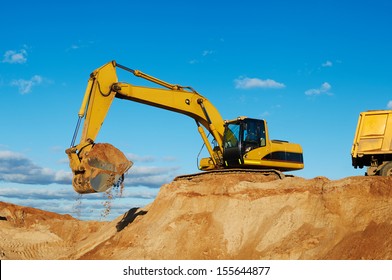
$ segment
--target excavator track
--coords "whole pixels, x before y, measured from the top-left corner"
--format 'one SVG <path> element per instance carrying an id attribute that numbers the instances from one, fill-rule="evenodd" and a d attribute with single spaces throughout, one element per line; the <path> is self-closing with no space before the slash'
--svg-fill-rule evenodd
<path id="1" fill-rule="evenodd" d="M 210 174 L 223 174 L 221 175 L 230 174 L 238 174 L 255 173 L 266 176 L 274 176 L 278 178 L 276 179 L 284 179 L 285 177 L 289 177 L 292 175 L 286 175 L 280 171 L 273 169 L 221 169 L 217 170 L 205 171 L 199 173 L 180 175 L 174 178 L 174 181 L 189 180 L 187 181 L 197 178 Z"/>

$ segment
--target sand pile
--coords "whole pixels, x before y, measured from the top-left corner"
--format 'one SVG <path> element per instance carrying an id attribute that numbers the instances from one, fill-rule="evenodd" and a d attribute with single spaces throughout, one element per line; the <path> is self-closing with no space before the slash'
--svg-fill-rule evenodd
<path id="1" fill-rule="evenodd" d="M 382 177 L 351 177 L 336 181 L 331 181 L 323 177 L 308 179 L 289 177 L 282 180 L 254 174 L 207 174 L 190 180 L 179 180 L 163 186 L 154 202 L 143 209 L 132 209 L 112 222 L 80 221 L 67 215 L 60 215 L 30 208 L 0 203 L 0 259 L 278 259 L 392 259 L 392 178 Z"/>

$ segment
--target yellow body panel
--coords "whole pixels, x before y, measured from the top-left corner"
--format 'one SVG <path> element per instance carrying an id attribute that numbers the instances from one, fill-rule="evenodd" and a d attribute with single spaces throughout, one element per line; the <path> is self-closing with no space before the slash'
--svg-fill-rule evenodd
<path id="1" fill-rule="evenodd" d="M 271 168 L 276 169 L 282 171 L 290 171 L 299 170 L 304 168 L 304 164 L 301 157 L 301 161 L 290 161 L 282 159 L 274 158 L 268 158 L 268 154 L 269 155 L 277 153 L 295 154 L 299 155 L 303 153 L 302 148 L 299 144 L 277 141 L 267 141 L 266 146 L 262 147 L 252 150 L 244 155 L 244 165 L 253 166 L 257 166 L 265 168 Z"/>
<path id="2" fill-rule="evenodd" d="M 369 111 L 360 113 L 357 127 L 351 151 L 352 157 L 360 157 L 367 154 L 392 153 L 392 110 L 381 110 L 377 111 Z"/>
<path id="3" fill-rule="evenodd" d="M 360 113 L 351 152 L 352 160 L 352 164 L 354 168 L 368 166 L 366 175 L 373 176 L 371 175 L 392 176 L 392 110 L 378 110 L 376 111 L 368 111 Z"/>

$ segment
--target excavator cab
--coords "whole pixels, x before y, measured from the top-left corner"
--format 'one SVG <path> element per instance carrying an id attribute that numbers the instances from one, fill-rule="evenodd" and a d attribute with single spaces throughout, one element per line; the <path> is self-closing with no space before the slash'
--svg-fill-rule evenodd
<path id="1" fill-rule="evenodd" d="M 225 126 L 224 137 L 223 146 L 224 144 L 223 160 L 226 167 L 238 167 L 244 164 L 244 156 L 252 150 L 257 148 L 266 146 L 266 138 L 265 121 L 263 120 L 253 119 L 240 117 L 237 120 L 226 122 Z"/>

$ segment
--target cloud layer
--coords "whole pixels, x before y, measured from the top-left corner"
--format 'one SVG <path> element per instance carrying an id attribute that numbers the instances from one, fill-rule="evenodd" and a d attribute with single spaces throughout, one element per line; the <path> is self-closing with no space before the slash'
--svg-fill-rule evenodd
<path id="1" fill-rule="evenodd" d="M 72 175 L 71 171 L 66 171 L 62 170 L 56 171 L 49 168 L 39 166 L 31 161 L 30 159 L 19 153 L 5 150 L 0 150 L 0 181 L 13 183 L 32 184 L 39 184 L 43 185 L 54 184 L 72 184 Z M 125 183 L 128 186 L 145 186 L 151 188 L 158 188 L 164 184 L 170 182 L 175 177 L 179 167 L 173 166 L 164 167 L 148 166 L 142 166 L 138 165 L 131 168 L 126 176 Z M 155 160 L 151 157 L 146 157 L 148 162 L 152 162 Z M 132 155 L 137 158 L 142 158 L 135 155 Z"/>
<path id="2" fill-rule="evenodd" d="M 105 219 L 113 219 L 124 213 L 131 208 L 143 206 L 152 202 L 162 185 L 172 181 L 177 174 L 179 167 L 173 166 L 142 166 L 147 163 L 156 164 L 161 160 L 151 157 L 141 157 L 137 155 L 132 155 L 132 159 L 143 165 L 136 164 L 125 176 L 124 189 L 120 191 L 118 187 L 110 189 L 111 195 L 104 193 L 100 193 L 84 195 L 77 194 L 73 189 L 71 184 L 72 176 L 72 172 L 62 170 L 56 171 L 50 168 L 42 167 L 36 164 L 30 159 L 22 154 L 7 150 L 0 150 L 0 200 L 63 214 L 70 214 L 80 219 L 94 220 Z M 107 207 L 110 203 L 111 212 L 107 217 Z"/>
<path id="3" fill-rule="evenodd" d="M 176 171 L 180 168 L 176 167 L 166 167 L 134 166 L 128 172 L 125 179 L 125 185 L 130 186 L 146 186 L 150 188 L 159 188 L 164 184 L 172 181 L 175 176 L 176 178 Z"/>
<path id="4" fill-rule="evenodd" d="M 21 154 L 9 151 L 0 151 L 0 181 L 10 182 L 14 183 L 33 184 L 41 184 L 45 185 L 54 183 L 61 184 L 71 184 L 71 180 L 72 176 L 71 172 L 59 171 L 55 171 L 49 168 L 41 167 L 35 164 L 29 159 Z"/>

